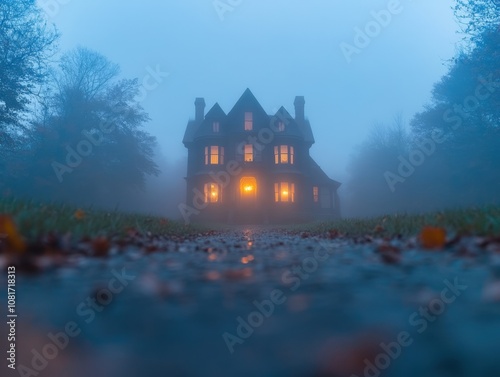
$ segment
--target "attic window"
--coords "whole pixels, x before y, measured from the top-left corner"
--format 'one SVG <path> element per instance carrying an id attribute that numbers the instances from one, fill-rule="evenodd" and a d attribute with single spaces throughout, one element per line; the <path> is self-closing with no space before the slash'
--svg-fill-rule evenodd
<path id="1" fill-rule="evenodd" d="M 294 203 L 295 201 L 295 185 L 294 183 L 284 182 L 278 182 L 280 183 L 275 183 L 275 202 L 289 202 Z"/>
<path id="2" fill-rule="evenodd" d="M 253 113 L 251 112 L 247 112 L 245 113 L 245 117 L 244 130 L 247 131 L 252 131 L 253 129 Z"/>
<path id="3" fill-rule="evenodd" d="M 284 132 L 285 130 L 285 123 L 281 121 L 278 124 L 278 132 Z"/>
<path id="4" fill-rule="evenodd" d="M 294 146 L 281 145 L 279 146 L 275 146 L 274 149 L 275 160 L 275 164 L 294 164 Z"/>
<path id="5" fill-rule="evenodd" d="M 208 146 L 206 147 L 205 148 L 205 165 L 215 165 L 224 164 L 224 147 L 216 146 Z"/>
<path id="6" fill-rule="evenodd" d="M 215 133 L 219 133 L 220 131 L 220 123 L 218 122 L 213 122 L 213 132 Z"/>
<path id="7" fill-rule="evenodd" d="M 319 201 L 319 187 L 315 186 L 313 188 L 313 199 L 315 203 L 318 203 Z"/>

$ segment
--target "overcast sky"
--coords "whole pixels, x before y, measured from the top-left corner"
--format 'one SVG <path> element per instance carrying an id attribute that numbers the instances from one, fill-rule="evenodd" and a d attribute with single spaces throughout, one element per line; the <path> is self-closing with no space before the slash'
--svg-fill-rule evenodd
<path id="1" fill-rule="evenodd" d="M 161 71 L 159 87 L 147 93 L 143 105 L 152 118 L 148 131 L 156 136 L 166 158 L 173 163 L 188 155 L 181 142 L 187 121 L 194 116 L 194 97 L 205 97 L 208 109 L 217 101 L 227 113 L 246 88 L 250 88 L 266 110 L 271 113 L 283 105 L 293 114 L 293 102 L 296 95 L 304 95 L 306 100 L 306 116 L 310 119 L 316 139 L 311 153 L 332 179 L 345 180 L 345 168 L 354 147 L 364 140 L 374 123 L 389 122 L 400 112 L 407 120 L 429 100 L 432 86 L 446 71 L 446 62 L 454 55 L 459 37 L 451 9 L 452 0 L 371 0 L 224 0 L 217 2 L 210 0 L 38 0 L 48 11 L 48 17 L 62 33 L 60 45 L 63 52 L 80 45 L 96 50 L 121 66 L 123 77 L 144 79 L 150 69 Z M 360 48 L 347 59 L 341 48 L 342 43 L 355 46 L 356 28 L 367 29 L 373 35 L 367 47 Z M 388 24 L 377 29 L 372 12 L 389 9 L 394 11 Z"/>

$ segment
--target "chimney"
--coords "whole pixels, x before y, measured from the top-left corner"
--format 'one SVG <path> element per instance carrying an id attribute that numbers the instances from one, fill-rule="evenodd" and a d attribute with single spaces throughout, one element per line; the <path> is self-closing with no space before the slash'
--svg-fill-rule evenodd
<path id="1" fill-rule="evenodd" d="M 305 101 L 304 96 L 296 96 L 294 103 L 295 107 L 295 118 L 298 122 L 302 122 L 305 121 Z"/>
<path id="2" fill-rule="evenodd" d="M 198 122 L 200 122 L 204 120 L 205 114 L 205 102 L 204 98 L 196 98 L 195 103 L 195 120 Z"/>

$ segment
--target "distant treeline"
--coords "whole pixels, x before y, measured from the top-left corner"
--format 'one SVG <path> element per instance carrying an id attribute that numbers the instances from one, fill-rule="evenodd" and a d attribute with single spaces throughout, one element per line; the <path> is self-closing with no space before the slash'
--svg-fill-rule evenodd
<path id="1" fill-rule="evenodd" d="M 121 79 L 118 65 L 112 63 L 99 53 L 80 47 L 59 57 L 57 46 L 59 35 L 56 29 L 47 23 L 34 0 L 0 0 L 0 197 L 9 195 L 54 201 L 94 204 L 116 203 L 133 197 L 144 185 L 148 176 L 155 176 L 160 172 L 153 158 L 157 140 L 143 129 L 149 118 L 139 102 L 142 89 L 138 80 Z"/>
<path id="2" fill-rule="evenodd" d="M 346 210 L 351 217 L 400 212 L 418 212 L 450 207 L 475 206 L 500 203 L 500 2 L 491 0 L 457 0 L 455 13 L 465 35 L 461 52 L 452 60 L 447 74 L 434 86 L 431 103 L 411 119 L 410 127 L 406 127 L 400 116 L 395 118 L 394 125 L 377 125 L 368 139 L 358 149 L 352 159 L 349 168 L 350 177 L 346 189 Z"/>

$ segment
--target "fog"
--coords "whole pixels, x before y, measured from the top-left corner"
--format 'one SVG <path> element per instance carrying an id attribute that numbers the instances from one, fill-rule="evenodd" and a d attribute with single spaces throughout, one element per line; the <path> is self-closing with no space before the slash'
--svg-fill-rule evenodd
<path id="1" fill-rule="evenodd" d="M 99 151 L 95 147 L 92 155 L 67 176 L 76 181 L 57 193 L 47 181 L 56 178 L 51 162 L 58 161 L 48 146 L 36 159 L 39 163 L 46 156 L 48 168 L 32 168 L 23 174 L 39 176 L 37 182 L 47 189 L 25 186 L 19 176 L 22 161 L 7 168 L 5 182 L 15 178 L 18 184 L 5 184 L 4 195 L 18 192 L 25 196 L 179 217 L 177 206 L 184 200 L 187 151 L 182 142 L 187 122 L 194 117 L 194 98 L 204 97 L 209 110 L 217 101 L 227 114 L 246 88 L 250 88 L 269 115 L 283 105 L 292 115 L 294 96 L 305 96 L 305 110 L 316 139 L 310 153 L 330 177 L 343 183 L 340 192 L 343 216 L 368 216 L 386 213 L 439 209 L 447 207 L 493 203 L 498 199 L 495 188 L 497 148 L 493 142 L 465 154 L 452 136 L 454 149 L 441 143 L 424 157 L 425 161 L 405 177 L 398 173 L 403 158 L 408 159 L 416 144 L 441 125 L 431 120 L 432 108 L 463 102 L 474 85 L 456 84 L 464 90 L 454 98 L 442 99 L 449 91 L 445 84 L 435 89 L 451 73 L 459 53 L 472 50 L 453 12 L 454 0 L 314 1 L 292 0 L 201 0 L 195 1 L 39 0 L 38 4 L 47 22 L 54 25 L 60 34 L 55 51 L 50 57 L 51 78 L 61 77 L 60 59 L 78 48 L 98 53 L 120 68 L 113 80 L 103 79 L 103 96 L 110 95 L 120 79 L 138 79 L 138 95 L 145 114 L 139 111 L 126 121 L 136 127 L 144 114 L 142 130 L 134 128 L 133 135 L 144 132 L 156 138 L 156 143 L 140 134 L 141 143 L 116 146 L 144 151 L 146 158 L 137 164 L 136 179 L 122 196 L 99 193 L 89 197 L 86 187 L 99 186 L 109 178 L 106 168 L 92 178 L 92 160 Z M 61 79 L 55 79 L 42 90 L 42 99 L 52 98 L 51 105 L 32 104 L 34 116 L 28 128 L 46 129 L 48 123 L 61 119 L 60 111 L 71 96 L 66 92 L 64 102 L 54 99 L 61 88 Z M 484 140 L 484 129 L 497 126 L 498 92 L 491 92 L 486 104 L 476 111 L 489 115 L 488 125 L 480 130 L 465 127 L 471 134 L 458 138 L 477 137 Z M 473 178 L 475 183 L 467 185 L 468 195 L 452 195 Z M 60 141 L 55 154 L 64 159 L 67 153 Z M 84 168 L 90 169 L 84 186 L 75 178 L 84 174 Z M 442 172 L 450 171 L 452 164 L 456 170 L 454 176 L 444 177 Z M 489 63 L 497 81 L 497 61 Z M 123 143 L 131 135 L 123 128 Z M 468 166 L 467 174 L 458 171 L 460 166 Z M 476 188 L 488 185 L 488 194 Z M 124 101 L 129 101 L 127 90 L 123 89 Z M 467 118 L 463 124 L 478 124 Z M 136 188 L 136 182 L 144 182 L 144 187 Z"/>

